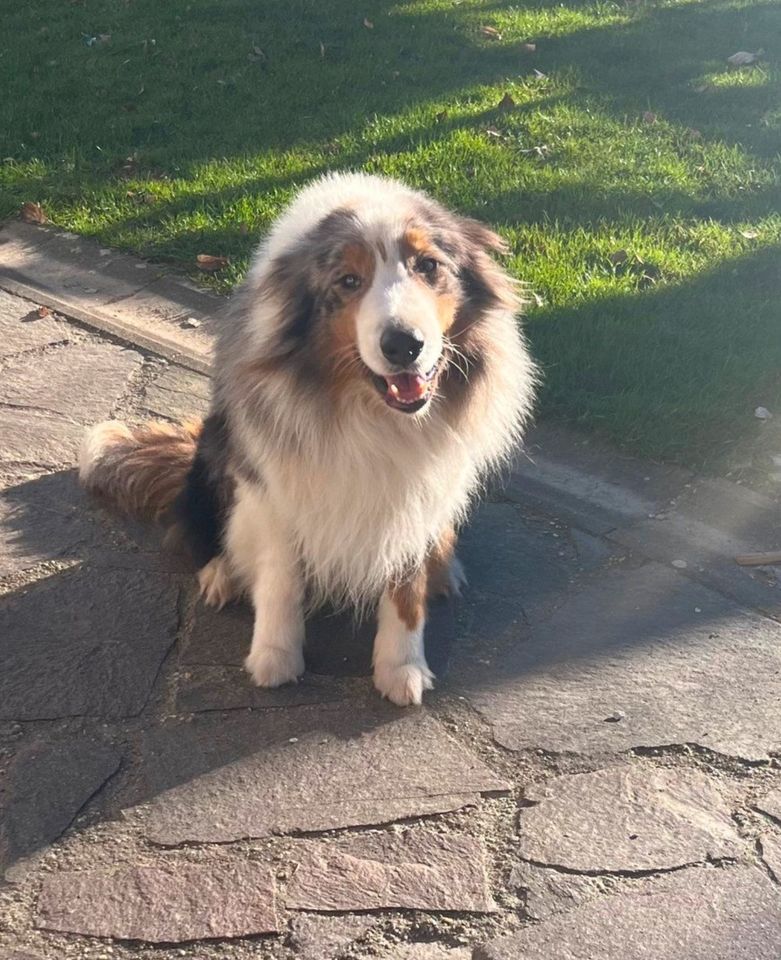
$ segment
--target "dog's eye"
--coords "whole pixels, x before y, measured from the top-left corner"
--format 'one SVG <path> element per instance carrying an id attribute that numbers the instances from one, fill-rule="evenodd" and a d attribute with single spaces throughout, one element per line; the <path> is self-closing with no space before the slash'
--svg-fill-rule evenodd
<path id="1" fill-rule="evenodd" d="M 362 282 L 359 276 L 352 274 L 348 274 L 339 278 L 338 283 L 342 288 L 349 290 L 355 290 L 359 288 Z"/>
<path id="2" fill-rule="evenodd" d="M 424 257 L 417 261 L 416 270 L 420 273 L 426 275 L 431 275 L 435 273 L 439 264 L 434 258 L 428 257 Z"/>

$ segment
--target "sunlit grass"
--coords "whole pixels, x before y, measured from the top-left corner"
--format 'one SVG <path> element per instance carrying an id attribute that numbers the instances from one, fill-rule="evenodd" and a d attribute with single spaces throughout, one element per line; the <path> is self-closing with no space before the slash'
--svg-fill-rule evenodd
<path id="1" fill-rule="evenodd" d="M 781 31 L 781 6 L 756 0 L 630 0 L 626 2 L 451 0 L 366 0 L 224 1 L 86 0 L 82 5 L 45 0 L 5 10 L 0 50 L 0 216 L 12 215 L 25 200 L 40 201 L 55 224 L 191 272 L 197 253 L 226 254 L 232 265 L 211 282 L 226 291 L 241 278 L 253 246 L 300 184 L 330 169 L 365 169 L 402 177 L 459 209 L 494 223 L 511 243 L 510 267 L 534 292 L 526 327 L 546 373 L 541 414 L 585 425 L 642 452 L 697 463 L 710 461 L 756 427 L 750 414 L 756 404 L 781 407 L 780 270 L 774 267 L 781 244 L 781 71 L 771 52 L 758 66 L 729 70 L 725 58 L 740 49 L 757 50 Z M 515 106 L 500 112 L 498 103 L 508 93 Z"/>

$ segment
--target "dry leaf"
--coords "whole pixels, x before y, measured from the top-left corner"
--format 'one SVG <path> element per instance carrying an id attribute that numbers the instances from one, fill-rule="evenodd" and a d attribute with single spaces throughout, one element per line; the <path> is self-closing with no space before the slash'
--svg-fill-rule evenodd
<path id="1" fill-rule="evenodd" d="M 485 132 L 489 137 L 496 138 L 501 138 L 502 134 L 499 130 L 493 127 L 488 127 Z"/>
<path id="2" fill-rule="evenodd" d="M 765 52 L 761 49 L 756 52 L 739 51 L 727 58 L 727 63 L 734 67 L 739 67 L 753 64 L 759 61 Z"/>
<path id="3" fill-rule="evenodd" d="M 223 256 L 214 256 L 206 254 L 199 254 L 196 258 L 197 265 L 199 269 L 205 272 L 216 272 L 226 267 L 229 263 L 228 258 Z"/>
<path id="4" fill-rule="evenodd" d="M 773 415 L 766 407 L 762 406 L 758 406 L 754 412 L 754 417 L 764 421 L 772 419 Z"/>
<path id="5" fill-rule="evenodd" d="M 503 111 L 508 111 L 513 109 L 517 104 L 509 93 L 505 93 L 500 101 L 497 106 L 497 109 Z"/>
<path id="6" fill-rule="evenodd" d="M 196 329 L 200 327 L 203 322 L 197 318 L 193 317 L 186 317 L 182 322 L 182 326 L 189 329 Z"/>
<path id="7" fill-rule="evenodd" d="M 368 29 L 373 29 L 374 27 L 374 23 L 370 20 L 368 18 L 364 18 L 363 21 L 363 26 Z"/>
<path id="8" fill-rule="evenodd" d="M 546 79 L 547 75 L 541 71 L 537 69 L 534 69 L 533 74 L 536 79 Z"/>
<path id="9" fill-rule="evenodd" d="M 496 40 L 502 40 L 502 35 L 495 27 L 485 25 L 480 27 L 481 34 L 489 39 Z"/>
<path id="10" fill-rule="evenodd" d="M 626 250 L 621 249 L 613 252 L 608 256 L 609 261 L 614 265 L 619 265 L 626 262 L 628 258 L 628 254 Z"/>
<path id="11" fill-rule="evenodd" d="M 22 220 L 27 223 L 41 225 L 47 223 L 48 219 L 42 207 L 39 203 L 29 202 L 24 202 L 21 208 L 20 215 Z"/>
<path id="12" fill-rule="evenodd" d="M 657 115 L 650 111 L 645 111 L 642 116 L 644 122 L 648 124 L 652 124 L 656 123 L 657 119 Z"/>
<path id="13" fill-rule="evenodd" d="M 536 43 L 524 43 L 520 46 L 522 51 L 528 53 L 532 53 L 536 52 Z"/>
<path id="14" fill-rule="evenodd" d="M 446 109 L 439 112 L 435 115 L 435 122 L 440 123 L 448 119 L 449 114 Z"/>
<path id="15" fill-rule="evenodd" d="M 756 239 L 759 235 L 758 231 L 748 230 L 740 231 L 740 235 L 746 239 L 751 240 Z"/>
<path id="16" fill-rule="evenodd" d="M 256 45 L 253 45 L 252 50 L 248 55 L 248 59 L 252 62 L 264 62 L 267 58 L 265 53 L 263 49 Z"/>
<path id="17" fill-rule="evenodd" d="M 51 309 L 47 306 L 43 305 L 38 307 L 36 313 L 39 318 L 45 318 L 51 314 Z"/>

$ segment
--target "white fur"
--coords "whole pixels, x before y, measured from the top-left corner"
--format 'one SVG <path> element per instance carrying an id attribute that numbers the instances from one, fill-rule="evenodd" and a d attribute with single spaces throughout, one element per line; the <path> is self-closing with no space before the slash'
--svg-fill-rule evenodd
<path id="1" fill-rule="evenodd" d="M 425 623 L 423 617 L 412 631 L 400 618 L 395 605 L 386 592 L 381 599 L 378 610 L 378 631 L 375 639 L 373 657 L 374 685 L 383 696 L 400 706 L 420 705 L 424 691 L 432 688 L 433 676 L 426 662 L 423 642 Z"/>
<path id="2" fill-rule="evenodd" d="M 226 545 L 230 564 L 249 590 L 255 611 L 255 620 L 250 653 L 244 663 L 258 686 L 274 687 L 296 680 L 304 671 L 303 647 L 304 639 L 303 584 L 297 558 L 288 531 L 264 493 L 241 481 L 237 487 L 235 504 L 228 526 Z"/>
<path id="3" fill-rule="evenodd" d="M 101 459 L 105 456 L 106 452 L 111 450 L 119 438 L 123 438 L 132 441 L 132 435 L 129 429 L 121 422 L 114 420 L 99 423 L 88 429 L 83 436 L 79 452 L 79 480 L 84 486 L 89 485 L 90 478 Z"/>

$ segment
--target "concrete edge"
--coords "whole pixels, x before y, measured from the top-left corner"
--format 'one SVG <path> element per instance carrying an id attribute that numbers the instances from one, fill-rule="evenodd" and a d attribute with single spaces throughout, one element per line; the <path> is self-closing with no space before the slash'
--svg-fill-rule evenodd
<path id="1" fill-rule="evenodd" d="M 167 337 L 161 332 L 153 334 L 141 330 L 128 322 L 108 316 L 99 310 L 89 310 L 38 288 L 4 277 L 0 272 L 0 288 L 10 294 L 19 296 L 38 304 L 48 306 L 68 319 L 73 320 L 99 332 L 116 338 L 127 344 L 162 357 L 180 366 L 208 376 L 212 366 L 196 351 L 189 351 L 172 338 Z"/>

